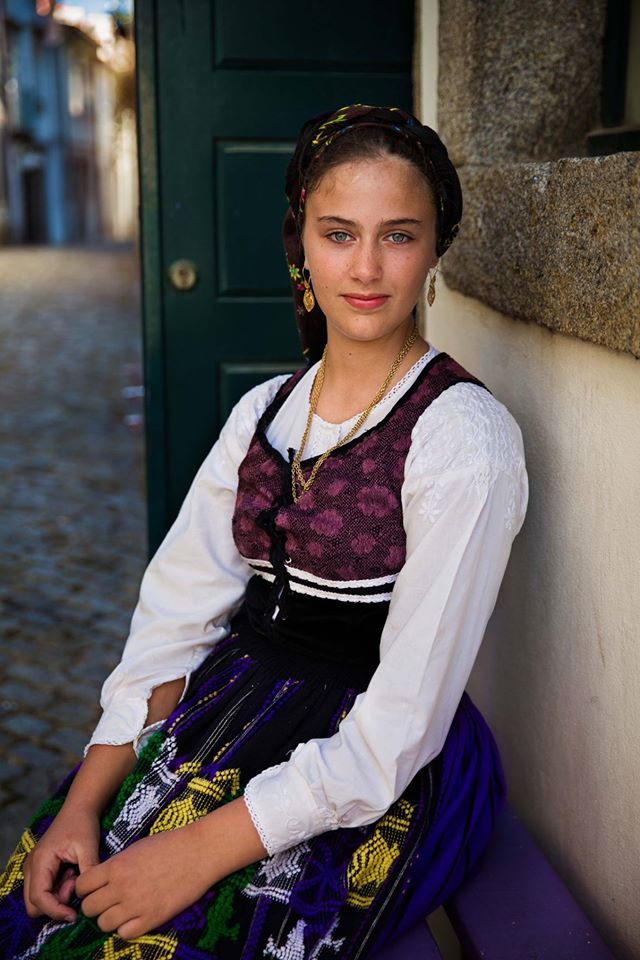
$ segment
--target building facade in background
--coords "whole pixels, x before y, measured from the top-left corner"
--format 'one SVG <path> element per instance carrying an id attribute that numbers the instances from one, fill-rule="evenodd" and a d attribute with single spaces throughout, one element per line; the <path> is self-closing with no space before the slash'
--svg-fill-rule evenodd
<path id="1" fill-rule="evenodd" d="M 81 6 L 54 5 L 45 0 L 0 0 L 0 243 L 66 244 L 132 240 L 137 234 L 137 181 L 134 96 L 133 91 L 134 47 L 128 28 L 106 14 L 87 15 Z"/>

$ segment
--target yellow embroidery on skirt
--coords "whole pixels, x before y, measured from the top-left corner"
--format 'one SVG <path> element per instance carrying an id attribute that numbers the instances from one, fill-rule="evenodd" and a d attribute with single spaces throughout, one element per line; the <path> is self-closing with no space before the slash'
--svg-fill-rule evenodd
<path id="1" fill-rule="evenodd" d="M 193 775 L 198 774 L 201 769 L 202 765 L 199 761 L 186 761 L 179 766 L 176 771 L 176 776 L 183 777 L 190 774 Z"/>
<path id="2" fill-rule="evenodd" d="M 193 822 L 212 811 L 225 799 L 231 799 L 240 793 L 240 770 L 235 768 L 218 771 L 212 779 L 194 776 L 181 795 L 169 804 L 160 814 L 150 829 L 150 835 L 168 830 L 179 828 Z"/>
<path id="3" fill-rule="evenodd" d="M 4 897 L 16 886 L 23 881 L 23 865 L 27 856 L 36 844 L 36 840 L 30 829 L 26 829 L 23 833 L 17 846 L 7 863 L 6 869 L 0 876 L 0 897 Z"/>
<path id="4" fill-rule="evenodd" d="M 178 944 L 177 934 L 146 934 L 127 942 L 115 934 L 104 943 L 100 960 L 171 960 Z"/>
<path id="5" fill-rule="evenodd" d="M 393 813 L 389 812 L 381 818 L 372 836 L 354 851 L 347 870 L 347 904 L 363 909 L 368 909 L 388 875 L 393 864 L 400 852 L 402 841 L 410 826 L 415 806 L 400 798 Z"/>

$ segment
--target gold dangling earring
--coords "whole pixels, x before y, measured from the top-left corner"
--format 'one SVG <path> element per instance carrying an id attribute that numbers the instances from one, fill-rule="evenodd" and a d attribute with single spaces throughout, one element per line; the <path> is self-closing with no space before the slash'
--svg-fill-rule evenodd
<path id="1" fill-rule="evenodd" d="M 309 282 L 304 275 L 304 268 L 303 266 L 302 279 L 305 287 L 305 291 L 303 297 L 303 303 L 307 312 L 311 312 L 315 305 L 315 299 Z M 310 273 L 307 268 L 308 275 L 310 280 Z"/>
<path id="2" fill-rule="evenodd" d="M 432 305 L 435 299 L 436 294 L 435 283 L 436 282 L 437 264 L 436 266 L 430 280 L 427 296 L 427 301 L 429 306 L 433 306 Z"/>

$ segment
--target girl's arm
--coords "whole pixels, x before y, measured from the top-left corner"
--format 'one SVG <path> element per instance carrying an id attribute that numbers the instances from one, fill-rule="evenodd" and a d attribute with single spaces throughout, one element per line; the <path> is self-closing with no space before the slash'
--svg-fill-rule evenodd
<path id="1" fill-rule="evenodd" d="M 110 799 L 135 766 L 136 758 L 132 743 L 126 743 L 121 745 L 95 744 L 90 747 L 75 777 L 67 796 L 65 807 L 80 807 L 100 816 Z M 180 678 L 162 684 L 154 689 L 149 699 L 146 726 L 165 718 L 176 708 L 184 687 L 184 679 Z"/>
<path id="2" fill-rule="evenodd" d="M 24 896 L 27 913 L 33 917 L 45 914 L 53 919 L 73 919 L 75 913 L 68 905 L 74 886 L 76 871 L 68 868 L 61 878 L 59 874 L 62 863 L 75 864 L 81 873 L 98 863 L 99 818 L 109 801 L 136 764 L 136 756 L 131 742 L 119 745 L 97 744 L 90 747 L 72 783 L 63 806 L 53 823 L 26 859 L 24 866 Z M 151 724 L 168 716 L 177 704 L 184 687 L 184 679 L 178 679 L 160 685 L 153 692 L 148 702 L 147 724 Z"/>
<path id="3" fill-rule="evenodd" d="M 101 697 L 103 713 L 86 749 L 93 744 L 122 744 L 132 741 L 136 750 L 143 731 L 150 693 L 164 684 L 179 678 L 186 682 L 216 644 L 229 634 L 229 620 L 242 602 L 248 581 L 253 572 L 238 551 L 233 538 L 232 521 L 237 495 L 238 469 L 246 453 L 260 415 L 287 375 L 281 375 L 257 386 L 244 395 L 233 409 L 218 438 L 197 473 L 173 524 L 145 570 L 121 660 L 104 682 Z M 147 724 L 154 722 L 148 715 Z"/>
<path id="4" fill-rule="evenodd" d="M 245 454 L 259 417 L 287 375 L 281 375 L 252 389 L 236 404 L 213 447 L 197 473 L 176 520 L 145 571 L 122 659 L 103 684 L 101 702 L 104 712 L 86 748 L 84 760 L 75 777 L 62 810 L 25 862 L 25 902 L 32 917 L 45 913 L 53 918 L 73 918 L 74 913 L 68 905 L 77 874 L 98 863 L 99 815 L 135 764 L 135 749 L 148 727 L 169 714 L 182 697 L 191 673 L 228 630 L 228 619 L 243 597 L 251 571 L 236 550 L 230 526 L 237 492 L 238 467 Z M 62 862 L 76 864 L 77 871 L 67 871 L 62 879 L 57 875 Z"/>

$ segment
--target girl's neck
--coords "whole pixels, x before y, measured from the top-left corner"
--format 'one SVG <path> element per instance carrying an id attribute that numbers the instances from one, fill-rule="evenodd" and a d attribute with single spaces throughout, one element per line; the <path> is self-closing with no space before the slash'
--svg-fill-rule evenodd
<path id="1" fill-rule="evenodd" d="M 317 415 L 329 422 L 340 423 L 362 412 L 373 399 L 387 376 L 411 329 L 410 324 L 399 331 L 399 336 L 373 341 L 355 341 L 329 336 L 324 381 L 316 410 Z M 387 393 L 394 386 L 429 348 L 429 344 L 419 335 L 397 368 L 387 388 Z"/>

